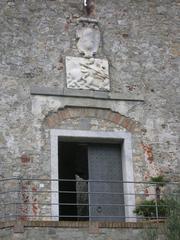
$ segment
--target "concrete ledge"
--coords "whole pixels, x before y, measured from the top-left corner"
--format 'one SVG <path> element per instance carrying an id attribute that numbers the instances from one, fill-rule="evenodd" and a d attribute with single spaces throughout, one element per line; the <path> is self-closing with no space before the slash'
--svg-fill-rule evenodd
<path id="1" fill-rule="evenodd" d="M 17 221 L 1 221 L 0 224 L 0 229 L 7 228 L 14 227 L 14 226 L 16 222 Z"/>
<path id="2" fill-rule="evenodd" d="M 139 95 L 131 93 L 132 94 L 122 94 L 107 92 L 95 91 L 89 90 L 85 90 L 67 89 L 52 88 L 46 87 L 32 86 L 30 90 L 31 95 L 51 96 L 66 97 L 86 98 L 95 99 L 109 100 L 124 101 L 137 101 L 142 102 L 145 100 L 144 99 L 143 95 Z"/>

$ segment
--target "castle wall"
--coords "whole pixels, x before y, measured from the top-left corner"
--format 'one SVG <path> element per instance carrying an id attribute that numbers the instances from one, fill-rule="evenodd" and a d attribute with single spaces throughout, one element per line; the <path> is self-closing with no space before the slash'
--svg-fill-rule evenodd
<path id="1" fill-rule="evenodd" d="M 72 57 L 83 58 L 82 54 L 78 51 L 76 33 L 80 25 L 79 21 L 84 15 L 81 0 L 74 1 L 70 0 L 42 1 L 0 0 L 0 17 L 1 21 L 0 30 L 1 39 L 0 44 L 0 144 L 0 177 L 27 177 L 50 178 L 50 129 L 98 130 L 105 131 L 126 131 L 132 133 L 132 146 L 134 173 L 134 181 L 141 181 L 148 180 L 151 176 L 164 175 L 171 180 L 177 180 L 179 173 L 178 133 L 179 129 L 179 69 L 178 62 L 180 54 L 179 50 L 178 23 L 178 13 L 180 5 L 178 0 L 152 0 L 148 1 L 140 0 L 116 0 L 108 1 L 102 0 L 96 1 L 96 18 L 100 33 L 100 45 L 94 58 L 108 60 L 109 72 L 109 85 L 103 85 L 104 91 L 98 84 L 99 90 L 91 89 L 81 89 L 82 83 L 78 89 L 68 88 L 67 81 L 67 71 L 66 57 Z"/>

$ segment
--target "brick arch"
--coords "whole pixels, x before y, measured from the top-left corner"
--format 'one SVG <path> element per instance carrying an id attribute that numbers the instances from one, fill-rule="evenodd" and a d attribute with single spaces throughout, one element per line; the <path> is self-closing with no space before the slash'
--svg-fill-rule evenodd
<path id="1" fill-rule="evenodd" d="M 130 132 L 136 132 L 139 128 L 139 123 L 117 112 L 114 112 L 109 109 L 88 108 L 81 107 L 66 107 L 63 109 L 61 109 L 54 113 L 49 114 L 45 119 L 45 121 L 46 125 L 50 128 L 56 128 L 60 122 L 65 120 L 68 119 L 86 118 L 95 118 L 97 119 L 109 121 L 128 130 Z"/>

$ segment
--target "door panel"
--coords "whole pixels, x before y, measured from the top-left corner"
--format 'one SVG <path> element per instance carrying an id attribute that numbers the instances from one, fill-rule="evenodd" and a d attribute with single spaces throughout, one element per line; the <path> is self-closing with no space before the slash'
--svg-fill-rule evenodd
<path id="1" fill-rule="evenodd" d="M 122 174 L 122 169 L 121 154 L 120 145 L 116 144 L 89 144 L 88 149 L 88 158 L 89 176 L 89 180 L 97 180 L 97 182 L 89 182 L 89 192 L 91 193 L 89 196 L 89 203 L 90 205 L 89 210 L 89 214 L 90 220 L 95 220 L 124 221 L 124 206 L 119 206 L 119 204 L 124 204 L 124 199 L 123 194 L 118 194 L 123 192 L 123 184 L 119 182 L 113 183 L 112 181 L 123 181 Z M 104 192 L 99 194 L 91 194 L 94 192 Z M 103 182 L 98 182 L 99 180 L 103 180 Z M 108 216 L 114 216 L 112 217 L 106 217 Z M 107 204 L 106 206 L 102 204 Z"/>

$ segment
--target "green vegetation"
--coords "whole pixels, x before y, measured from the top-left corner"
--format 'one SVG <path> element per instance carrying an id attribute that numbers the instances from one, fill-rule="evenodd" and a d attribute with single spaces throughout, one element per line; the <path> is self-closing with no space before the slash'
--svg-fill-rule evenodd
<path id="1" fill-rule="evenodd" d="M 157 184 L 155 185 L 161 186 L 159 187 L 163 187 L 167 182 L 164 177 L 163 175 L 159 175 L 161 176 L 151 177 L 150 180 L 152 182 Z"/>
<path id="2" fill-rule="evenodd" d="M 161 187 L 162 187 L 168 182 L 165 182 L 164 176 L 160 175 L 161 176 L 151 177 L 150 181 L 153 185 L 155 188 L 155 199 L 151 200 L 144 200 L 135 208 L 134 213 L 135 213 L 140 216 L 144 216 L 146 219 L 150 219 L 161 218 L 167 217 L 168 213 L 168 208 L 167 204 L 168 204 L 166 200 L 162 199 L 161 198 Z"/>
<path id="3" fill-rule="evenodd" d="M 139 240 L 158 240 L 158 229 L 156 228 L 149 228 L 147 227 L 140 232 Z"/>
<path id="4" fill-rule="evenodd" d="M 138 205 L 134 211 L 137 215 L 142 216 L 148 219 L 156 218 L 156 203 L 158 207 L 158 217 L 161 218 L 166 218 L 164 223 L 160 224 L 151 225 L 151 223 L 150 222 L 149 226 L 142 230 L 139 237 L 140 240 L 158 240 L 160 235 L 164 235 L 162 239 L 169 240 L 180 240 L 180 191 L 176 191 L 176 195 L 174 192 L 170 194 L 167 195 L 172 197 L 165 197 L 164 199 L 160 199 L 160 192 L 158 192 L 158 196 L 157 197 L 157 192 L 154 200 L 143 200 L 140 205 Z M 153 182 L 157 182 L 161 187 L 165 185 L 163 180 L 161 185 L 161 181 L 162 179 L 161 177 L 157 177 L 153 179 L 150 180 Z M 156 187 L 157 189 L 157 185 L 155 185 Z"/>
<path id="5" fill-rule="evenodd" d="M 145 218 L 150 219 L 162 218 L 167 217 L 168 213 L 168 210 L 167 201 L 162 199 L 158 201 L 154 200 L 145 200 L 140 203 L 133 212 L 140 216 L 144 216 Z M 158 210 L 158 214 L 157 212 Z"/>
<path id="6" fill-rule="evenodd" d="M 161 188 L 159 187 L 163 187 L 167 182 L 165 180 L 163 175 L 159 175 L 161 176 L 151 177 L 151 182 L 155 183 L 155 191 L 156 195 L 154 196 L 156 196 L 156 200 L 159 201 L 160 201 L 161 197 L 160 194 L 161 196 Z"/>
<path id="7" fill-rule="evenodd" d="M 162 239 L 167 240 L 180 240 L 180 201 L 177 199 L 172 198 L 167 201 L 168 203 L 169 215 L 168 213 L 167 219 L 163 225 L 163 228 L 161 223 L 161 225 L 154 225 L 154 227 L 150 224 L 149 226 L 142 230 L 139 236 L 139 240 L 158 240 L 160 235 L 164 235 Z"/>
<path id="8" fill-rule="evenodd" d="M 167 240 L 180 240 L 180 199 L 170 199 L 169 202 L 169 215 L 166 222 L 164 230 L 165 235 Z"/>

